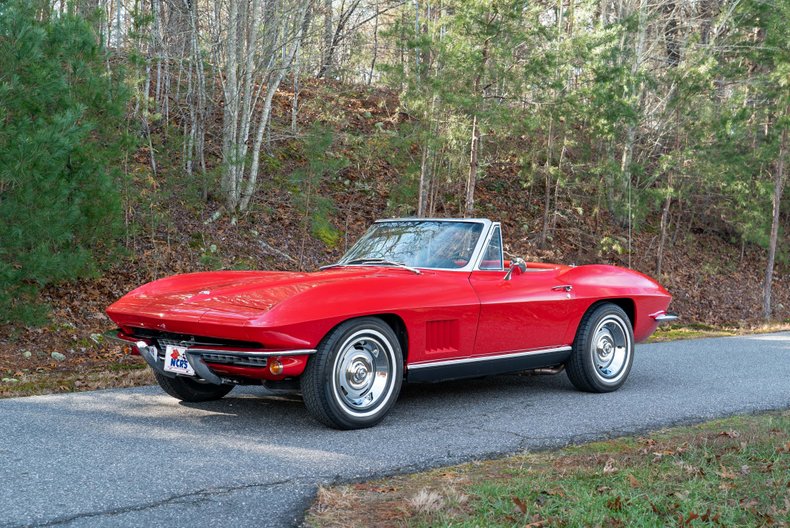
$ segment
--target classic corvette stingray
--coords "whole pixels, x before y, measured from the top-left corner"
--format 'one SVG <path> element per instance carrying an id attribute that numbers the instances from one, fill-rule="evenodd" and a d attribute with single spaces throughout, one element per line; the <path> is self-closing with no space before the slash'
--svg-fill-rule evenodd
<path id="1" fill-rule="evenodd" d="M 172 276 L 141 286 L 111 305 L 106 313 L 120 327 L 106 335 L 127 344 L 150 365 L 161 388 L 175 398 L 190 402 L 220 399 L 238 384 L 262 384 L 270 389 L 287 388 L 300 390 L 311 415 L 328 426 L 344 429 L 368 427 L 378 423 L 392 407 L 404 381 L 436 381 L 532 370 L 555 373 L 565 369 L 572 384 L 581 390 L 601 393 L 615 390 L 624 384 L 633 363 L 634 343 L 646 339 L 660 322 L 677 318 L 665 312 L 672 297 L 657 282 L 637 272 L 609 265 L 568 266 L 503 259 L 501 224 L 485 219 L 397 219 L 377 221 L 341 260 L 312 273 L 239 271 L 219 271 Z"/>

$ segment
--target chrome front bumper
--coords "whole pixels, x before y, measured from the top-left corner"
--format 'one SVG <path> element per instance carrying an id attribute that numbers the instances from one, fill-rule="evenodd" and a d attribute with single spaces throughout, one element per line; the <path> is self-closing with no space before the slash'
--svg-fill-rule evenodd
<path id="1" fill-rule="evenodd" d="M 661 323 L 674 321 L 679 319 L 679 316 L 675 314 L 671 314 L 664 311 L 649 315 L 657 322 Z"/>
<path id="2" fill-rule="evenodd" d="M 219 385 L 227 381 L 211 371 L 206 362 L 206 358 L 211 362 L 233 365 L 266 367 L 268 357 L 303 355 L 310 355 L 315 353 L 317 349 L 277 350 L 249 350 L 235 349 L 231 347 L 211 347 L 199 345 L 190 346 L 185 342 L 178 345 L 185 347 L 188 361 L 198 377 L 206 382 Z M 164 356 L 160 357 L 160 352 L 164 350 L 164 346 L 157 347 L 156 339 L 142 339 L 127 335 L 119 330 L 105 332 L 104 338 L 133 347 L 143 358 L 154 371 L 163 376 L 173 378 L 179 375 L 164 369 Z"/>

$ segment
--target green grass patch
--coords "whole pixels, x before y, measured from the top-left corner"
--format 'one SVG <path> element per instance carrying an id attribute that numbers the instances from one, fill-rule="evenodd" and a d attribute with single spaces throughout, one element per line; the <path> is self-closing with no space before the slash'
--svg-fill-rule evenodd
<path id="1" fill-rule="evenodd" d="M 674 341 L 676 340 L 721 337 L 778 332 L 790 330 L 790 322 L 786 321 L 779 323 L 769 323 L 756 326 L 742 327 L 714 326 L 701 323 L 685 323 L 659 326 L 653 335 L 648 339 L 647 343 Z"/>
<path id="2" fill-rule="evenodd" d="M 693 339 L 713 337 L 722 337 L 738 335 L 737 331 L 733 329 L 723 328 L 718 328 L 706 325 L 698 324 L 691 324 L 687 325 L 677 325 L 659 327 L 653 335 L 649 338 L 648 342 L 663 342 L 687 339 Z"/>
<path id="3" fill-rule="evenodd" d="M 545 527 L 552 526 L 786 526 L 790 517 L 790 411 L 762 415 L 734 417 L 693 426 L 668 429 L 643 437 L 630 437 L 566 448 L 558 451 L 519 455 L 498 460 L 479 462 L 376 481 L 321 489 L 307 516 L 308 527 L 361 526 Z"/>
<path id="4" fill-rule="evenodd" d="M 141 362 L 135 363 L 118 363 L 106 365 L 109 372 L 118 372 L 131 371 L 144 370 L 148 368 L 148 364 Z"/>

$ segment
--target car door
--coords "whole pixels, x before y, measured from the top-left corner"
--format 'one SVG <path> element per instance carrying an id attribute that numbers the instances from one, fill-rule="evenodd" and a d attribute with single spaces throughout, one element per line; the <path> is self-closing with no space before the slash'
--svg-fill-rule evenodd
<path id="1" fill-rule="evenodd" d="M 514 273 L 506 280 L 507 271 L 502 260 L 501 228 L 495 226 L 477 269 L 471 272 L 469 280 L 480 301 L 480 312 L 474 348 L 474 355 L 488 355 L 555 347 L 571 344 L 563 342 L 571 309 L 571 300 L 575 294 L 569 286 L 557 279 L 561 268 L 527 268 L 526 272 Z"/>

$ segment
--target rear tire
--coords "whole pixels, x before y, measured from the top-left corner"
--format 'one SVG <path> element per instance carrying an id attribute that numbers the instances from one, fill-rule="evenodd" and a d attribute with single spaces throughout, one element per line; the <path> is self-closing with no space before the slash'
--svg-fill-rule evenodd
<path id="1" fill-rule="evenodd" d="M 634 338 L 630 321 L 626 313 L 617 304 L 605 303 L 597 306 L 587 312 L 582 319 L 576 334 L 570 359 L 566 364 L 566 371 L 569 379 L 577 389 L 588 392 L 601 393 L 616 391 L 624 384 L 632 367 L 634 351 Z"/>
<path id="2" fill-rule="evenodd" d="M 403 357 L 399 341 L 390 326 L 380 319 L 373 317 L 345 321 L 330 332 L 322 341 L 315 355 L 310 358 L 300 381 L 303 398 L 308 411 L 316 420 L 330 427 L 347 430 L 371 427 L 382 420 L 397 400 L 403 380 Z"/>
<path id="3" fill-rule="evenodd" d="M 211 401 L 220 399 L 226 395 L 233 389 L 234 385 L 217 385 L 205 383 L 201 383 L 185 377 L 180 377 L 170 378 L 154 372 L 155 378 L 162 389 L 171 396 L 182 401 L 189 402 L 200 402 Z"/>

